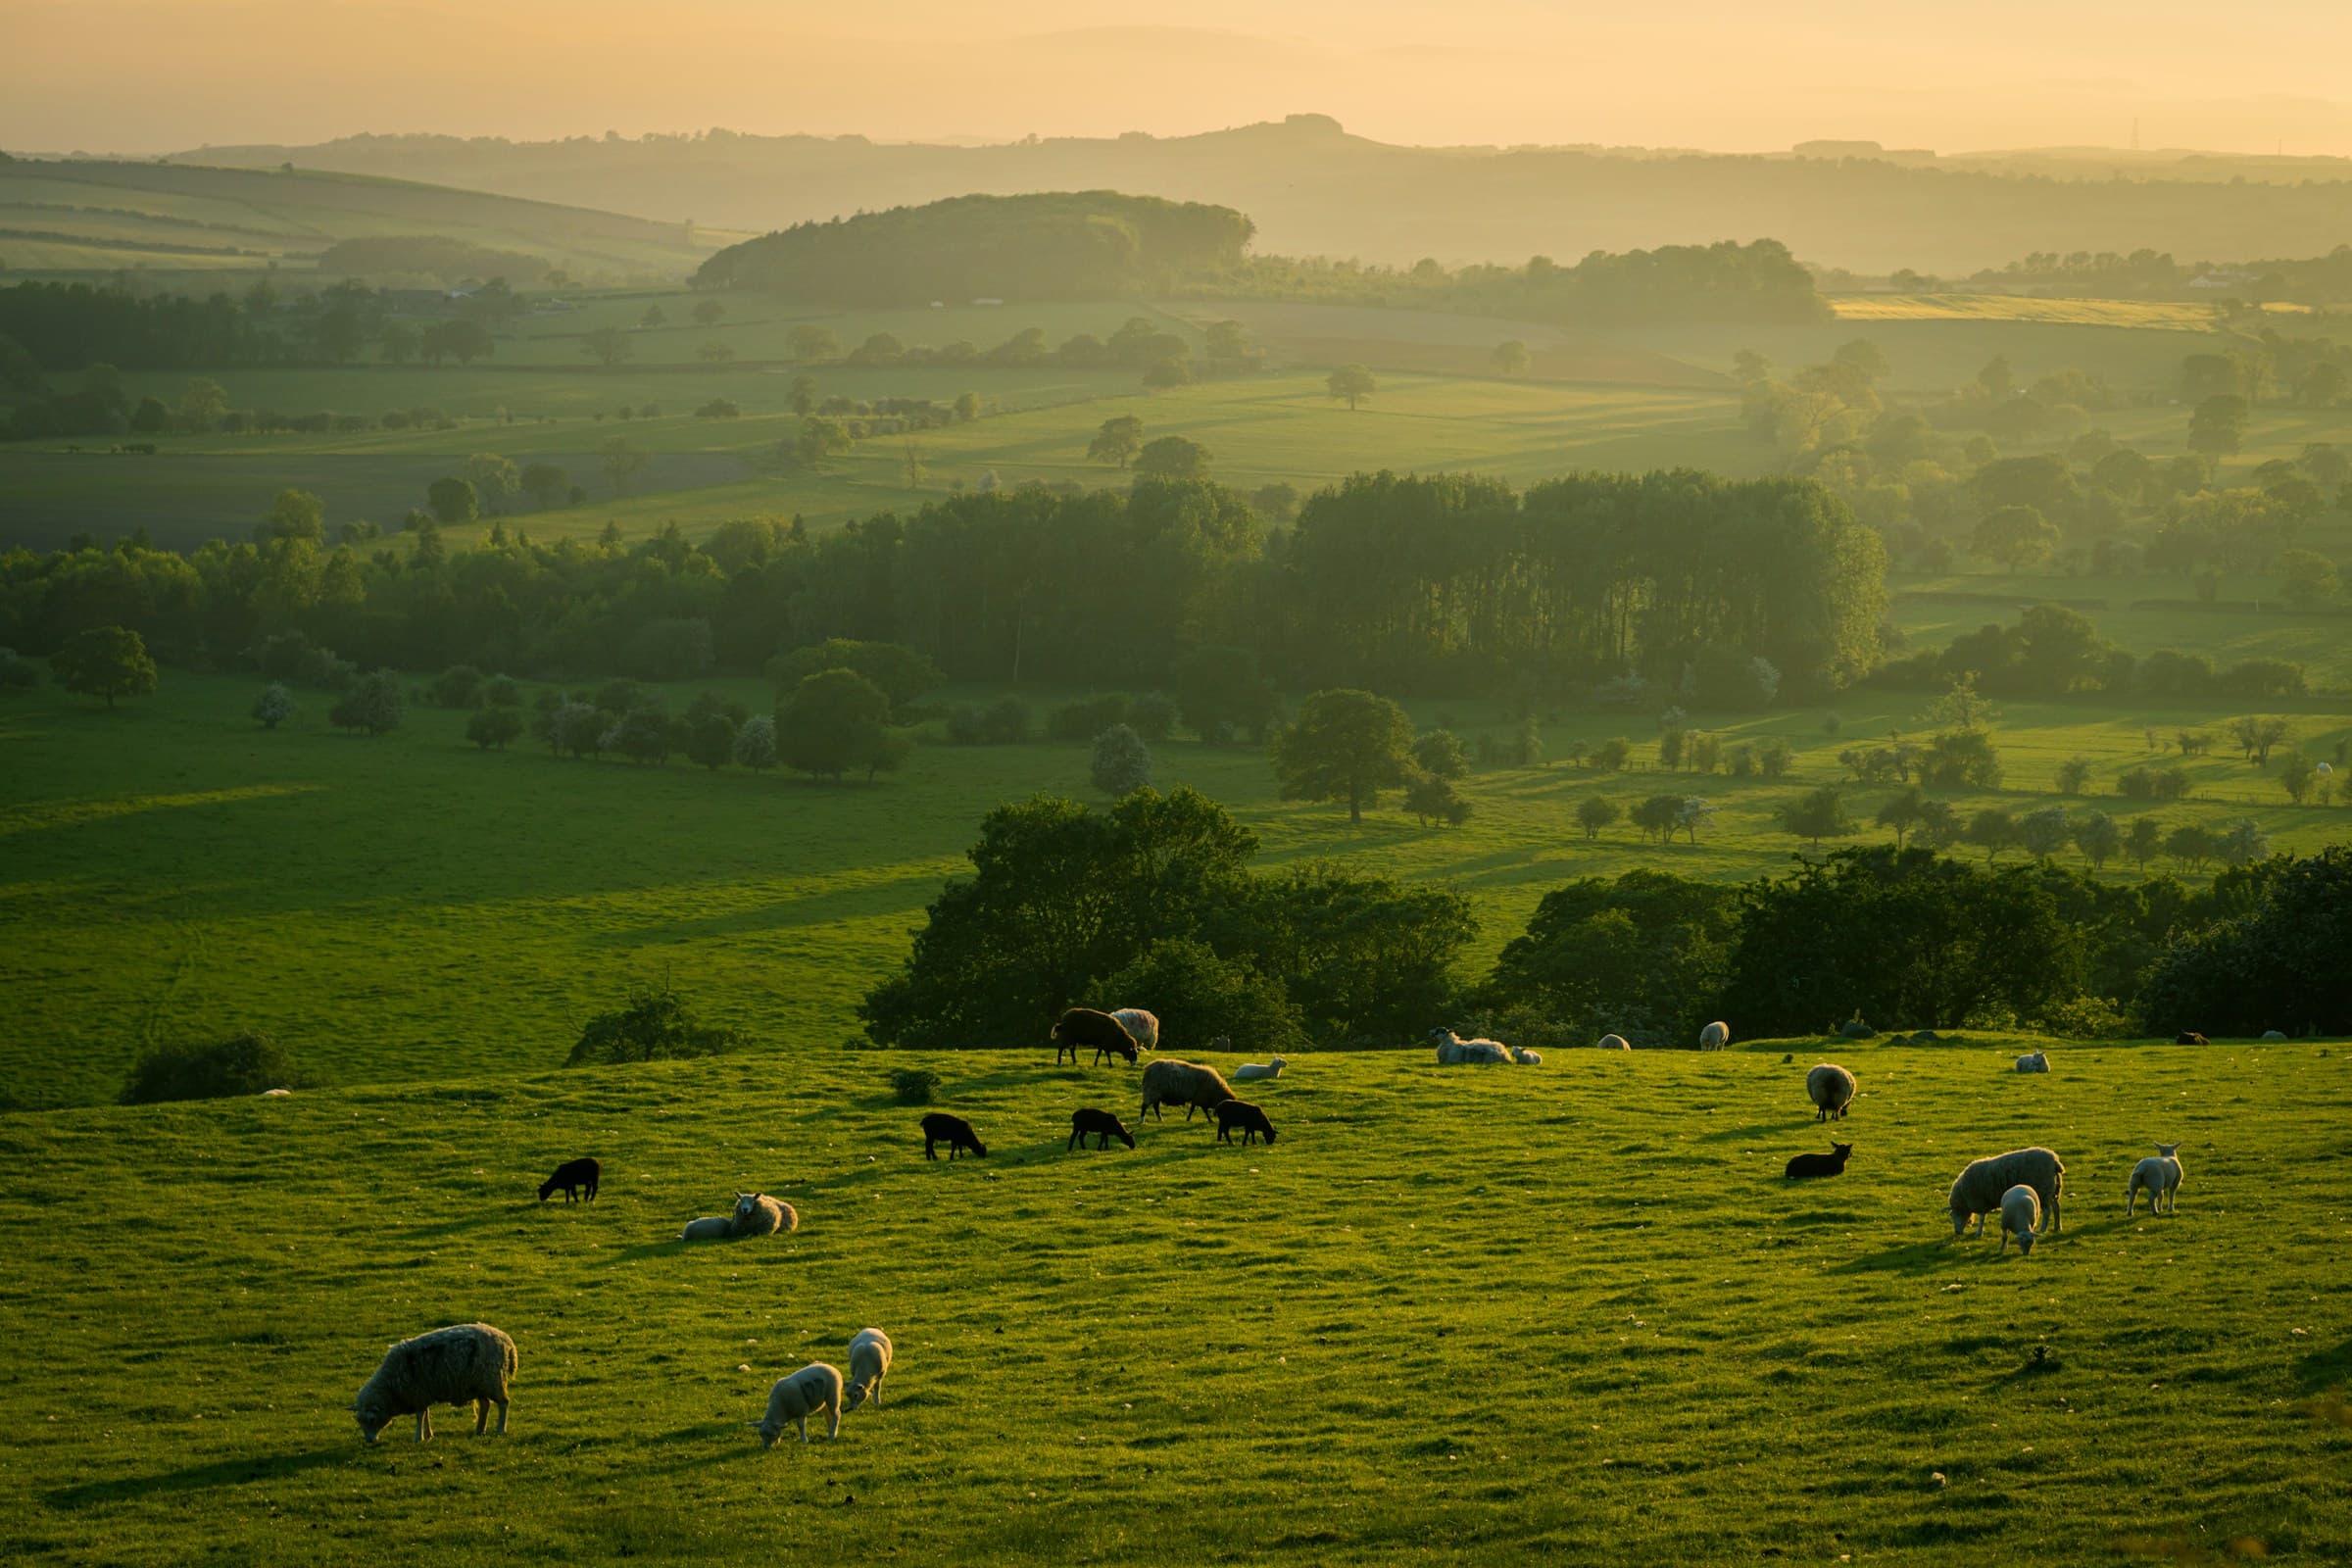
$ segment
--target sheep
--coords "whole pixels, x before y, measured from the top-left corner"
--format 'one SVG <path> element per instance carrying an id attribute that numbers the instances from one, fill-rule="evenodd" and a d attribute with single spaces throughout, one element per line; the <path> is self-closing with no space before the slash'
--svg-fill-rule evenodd
<path id="1" fill-rule="evenodd" d="M 514 1344 L 509 1336 L 492 1325 L 477 1322 L 439 1329 L 393 1345 L 351 1405 L 366 1442 L 374 1443 L 383 1427 L 399 1415 L 416 1415 L 417 1444 L 431 1440 L 430 1406 L 437 1404 L 475 1405 L 477 1416 L 475 1436 L 484 1434 L 491 1403 L 499 1406 L 498 1436 L 507 1433 L 510 1385 L 519 1365 Z"/>
<path id="2" fill-rule="evenodd" d="M 1515 1047 L 1509 1048 L 1514 1063 L 1522 1065 L 1542 1065 L 1543 1058 L 1540 1053 L 1531 1049 Z"/>
<path id="3" fill-rule="evenodd" d="M 1278 1054 L 1265 1063 L 1250 1063 L 1238 1066 L 1233 1075 L 1234 1081 L 1260 1081 L 1278 1078 L 1287 1062 Z"/>
<path id="4" fill-rule="evenodd" d="M 2184 1174 L 2178 1152 L 2184 1145 L 2177 1144 L 2158 1144 L 2158 1155 L 2144 1157 L 2137 1162 L 2129 1180 L 2127 1191 L 2127 1217 L 2133 1212 L 2137 1193 L 2144 1189 L 2150 1193 L 2151 1213 L 2177 1212 L 2178 1191 Z"/>
<path id="5" fill-rule="evenodd" d="M 852 1338 L 849 1350 L 849 1388 L 843 1406 L 844 1411 L 856 1409 L 870 1395 L 876 1407 L 880 1409 L 882 1384 L 892 1364 L 894 1349 L 890 1337 L 880 1328 L 867 1327 Z"/>
<path id="6" fill-rule="evenodd" d="M 689 1221 L 681 1232 L 679 1240 L 683 1242 L 694 1242 L 731 1239 L 733 1232 L 733 1219 L 731 1215 L 706 1216 Z"/>
<path id="7" fill-rule="evenodd" d="M 2015 1071 L 2022 1074 L 2048 1073 L 2049 1067 L 2046 1053 L 2038 1052 L 2031 1054 L 2022 1054 L 2015 1058 Z"/>
<path id="8" fill-rule="evenodd" d="M 1837 1064 L 1822 1063 L 1809 1070 L 1806 1080 L 1806 1091 L 1809 1099 L 1817 1107 L 1817 1122 L 1829 1119 L 1844 1119 L 1857 1088 L 1856 1078 L 1848 1069 Z"/>
<path id="9" fill-rule="evenodd" d="M 1487 1038 L 1464 1040 L 1450 1029 L 1439 1028 L 1431 1030 L 1428 1038 L 1435 1044 L 1439 1065 L 1477 1064 L 1511 1064 L 1513 1059 L 1508 1047 Z"/>
<path id="10" fill-rule="evenodd" d="M 1132 1040 L 1142 1051 L 1155 1050 L 1159 1032 L 1159 1021 L 1154 1013 L 1143 1008 L 1125 1007 L 1112 1010 L 1109 1015 L 1123 1026 Z"/>
<path id="11" fill-rule="evenodd" d="M 585 1188 L 586 1201 L 593 1202 L 597 1196 L 601 1175 L 601 1163 L 593 1157 L 582 1157 L 564 1162 L 538 1189 L 538 1200 L 545 1203 L 558 1189 L 564 1191 L 567 1203 L 574 1201 L 575 1191 Z"/>
<path id="12" fill-rule="evenodd" d="M 764 1418 L 756 1424 L 765 1447 L 772 1447 L 788 1423 L 797 1426 L 802 1443 L 808 1443 L 807 1417 L 820 1411 L 829 1417 L 826 1437 L 838 1439 L 844 1378 L 838 1369 L 820 1361 L 781 1379 L 772 1386 Z"/>
<path id="13" fill-rule="evenodd" d="M 287 1098 L 292 1096 L 293 1091 L 280 1087 L 260 1091 L 259 1098 Z"/>
<path id="14" fill-rule="evenodd" d="M 1071 1117 L 1072 1131 L 1065 1147 L 1065 1152 L 1081 1145 L 1088 1135 L 1098 1135 L 1097 1150 L 1106 1149 L 1109 1139 L 1116 1138 L 1132 1151 L 1136 1146 L 1136 1140 L 1115 1114 L 1103 1109 L 1090 1107 L 1074 1110 Z"/>
<path id="15" fill-rule="evenodd" d="M 1976 1160 L 1964 1168 L 1950 1188 L 1949 1204 L 1955 1239 L 1963 1234 L 1971 1217 L 1977 1218 L 1976 1236 L 1981 1236 L 1984 1216 L 1998 1209 L 2002 1196 L 2012 1187 L 2021 1184 L 2032 1186 L 2046 1211 L 2049 1231 L 2062 1229 L 2059 1201 L 2064 1168 L 2057 1154 L 2045 1147 L 2033 1147 Z"/>
<path id="16" fill-rule="evenodd" d="M 1142 1099 L 1139 1120 L 1145 1113 L 1164 1121 L 1159 1107 L 1167 1103 L 1185 1103 L 1188 1123 L 1195 1109 L 1210 1111 L 1219 1103 L 1237 1097 L 1216 1069 L 1172 1058 L 1160 1058 L 1146 1066 L 1142 1079 Z"/>
<path id="17" fill-rule="evenodd" d="M 1612 1033 L 1603 1036 L 1596 1044 L 1597 1049 L 1613 1051 L 1632 1051 L 1630 1043 L 1622 1036 Z"/>
<path id="18" fill-rule="evenodd" d="M 1080 1050 L 1095 1047 L 1097 1065 L 1111 1054 L 1119 1055 L 1132 1064 L 1138 1057 L 1137 1043 L 1117 1017 L 1092 1008 L 1072 1007 L 1065 1011 L 1053 1027 L 1052 1036 L 1056 1042 L 1056 1066 L 1066 1052 L 1073 1065 L 1078 1063 Z"/>
<path id="19" fill-rule="evenodd" d="M 1237 1100 L 1228 1100 L 1218 1103 L 1214 1111 L 1218 1124 L 1218 1143 L 1231 1143 L 1231 1130 L 1238 1125 L 1245 1131 L 1242 1143 L 1246 1146 L 1255 1137 L 1261 1137 L 1269 1147 L 1275 1140 L 1277 1134 L 1260 1106 Z"/>
<path id="20" fill-rule="evenodd" d="M 2176 1044 L 2185 1046 L 2200 1046 L 2209 1044 L 2208 1038 L 2199 1032 L 2183 1030 L 2176 1036 Z"/>
<path id="21" fill-rule="evenodd" d="M 1705 1051 L 1718 1051 L 1726 1049 L 1730 1043 L 1731 1035 L 1727 1024 L 1719 1020 L 1707 1024 L 1700 1030 L 1698 1049 Z"/>
<path id="22" fill-rule="evenodd" d="M 1853 1149 L 1852 1145 L 1833 1142 L 1831 1154 L 1809 1152 L 1790 1157 L 1785 1168 L 1785 1179 L 1794 1179 L 1835 1176 L 1841 1174 Z"/>
<path id="23" fill-rule="evenodd" d="M 2023 1255 L 2030 1255 L 2040 1220 L 2041 1204 L 2034 1188 L 2021 1184 L 2012 1186 L 2001 1198 L 1999 1207 L 2002 1234 L 2001 1252 L 2005 1254 L 2010 1240 L 2014 1237 Z"/>
<path id="24" fill-rule="evenodd" d="M 2265 1031 L 2260 1038 L 2262 1043 L 2286 1043 L 2289 1037 L 2281 1031 L 2275 1029 Z"/>
<path id="25" fill-rule="evenodd" d="M 987 1150 L 968 1120 L 943 1112 L 933 1112 L 922 1116 L 920 1126 L 924 1136 L 926 1159 L 936 1160 L 935 1144 L 946 1141 L 950 1147 L 949 1158 L 952 1163 L 962 1150 L 969 1150 L 975 1156 L 986 1157 Z"/>
<path id="26" fill-rule="evenodd" d="M 760 1193 L 739 1193 L 730 1220 L 729 1236 L 737 1238 L 762 1236 L 783 1232 L 797 1231 L 797 1211 L 788 1203 Z"/>

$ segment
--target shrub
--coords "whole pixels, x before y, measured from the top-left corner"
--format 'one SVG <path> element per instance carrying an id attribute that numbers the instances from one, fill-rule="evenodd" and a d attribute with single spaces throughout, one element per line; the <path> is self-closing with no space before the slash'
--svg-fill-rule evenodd
<path id="1" fill-rule="evenodd" d="M 734 418 L 740 416 L 741 411 L 738 405 L 724 397 L 714 398 L 694 410 L 695 416 L 706 418 Z"/>
<path id="2" fill-rule="evenodd" d="M 773 717 L 759 715 L 746 720 L 736 731 L 732 745 L 732 760 L 758 773 L 777 764 L 778 757 Z"/>
<path id="3" fill-rule="evenodd" d="M 1152 760 L 1149 747 L 1140 735 L 1128 724 L 1118 723 L 1107 728 L 1095 738 L 1090 773 L 1096 787 L 1115 798 L 1152 785 Z"/>
<path id="4" fill-rule="evenodd" d="M 365 731 L 372 736 L 397 728 L 405 716 L 406 697 L 397 674 L 389 670 L 377 670 L 364 677 L 338 700 L 330 711 L 329 720 L 337 728 Z"/>
<path id="5" fill-rule="evenodd" d="M 312 1083 L 291 1054 L 263 1034 L 246 1032 L 213 1044 L 158 1047 L 139 1056 L 119 1099 L 122 1104 L 138 1104 L 257 1095 L 271 1088 L 302 1088 Z"/>
<path id="6" fill-rule="evenodd" d="M 1412 751 L 1415 763 L 1423 772 L 1439 779 L 1453 780 L 1465 777 L 1469 769 L 1468 755 L 1459 738 L 1446 729 L 1441 728 L 1424 733 L 1414 741 Z"/>
<path id="7" fill-rule="evenodd" d="M 1426 826 L 1433 818 L 1445 826 L 1457 826 L 1467 821 L 1472 813 L 1472 807 L 1457 795 L 1450 779 L 1431 773 L 1419 773 L 1407 781 L 1403 796 L 1403 809 L 1413 814 L 1422 826 Z"/>
<path id="8" fill-rule="evenodd" d="M 891 1079 L 892 1091 L 897 1102 L 904 1105 L 920 1105 L 934 1102 L 937 1090 L 944 1081 L 939 1073 L 927 1068 L 907 1068 L 894 1072 Z"/>
<path id="9" fill-rule="evenodd" d="M 484 683 L 481 694 L 482 700 L 489 706 L 501 708 L 519 708 L 522 700 L 522 690 L 519 684 L 510 676 L 501 674 L 492 677 Z"/>
<path id="10" fill-rule="evenodd" d="M 429 701 L 438 707 L 452 709 L 466 709 L 475 707 L 480 702 L 485 678 L 480 670 L 468 664 L 458 664 L 445 669 L 428 684 L 426 693 Z"/>
<path id="11" fill-rule="evenodd" d="M 482 749 L 505 749 L 508 743 L 521 735 L 524 727 L 520 712 L 514 708 L 488 707 L 471 713 L 466 728 L 466 738 Z"/>
<path id="12" fill-rule="evenodd" d="M 296 706 L 288 689 L 281 683 L 272 683 L 258 697 L 250 715 L 267 729 L 273 730 L 278 724 L 292 715 Z"/>
<path id="13" fill-rule="evenodd" d="M 632 988 L 627 1006 L 594 1016 L 583 1029 L 565 1063 L 569 1066 L 612 1064 L 714 1055 L 745 1044 L 739 1032 L 698 1021 L 682 997 L 666 984 L 659 988 Z"/>

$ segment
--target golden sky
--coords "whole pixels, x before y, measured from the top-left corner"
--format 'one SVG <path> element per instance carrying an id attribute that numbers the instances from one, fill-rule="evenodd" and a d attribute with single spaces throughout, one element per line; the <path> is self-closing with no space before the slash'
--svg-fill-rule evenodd
<path id="1" fill-rule="evenodd" d="M 1876 0 L 1656 0 L 1644 6 L 1520 0 L 1199 0 L 1161 9 L 1056 0 L 899 0 L 871 7 L 759 0 L 0 0 L 0 45 L 13 63 L 0 108 L 0 145 L 23 151 L 166 151 L 211 143 L 306 142 L 358 132 L 434 131 L 525 138 L 726 126 L 743 132 L 861 132 L 879 139 L 1188 132 L 1314 111 L 1377 140 L 1427 143 L 1610 143 L 1769 151 L 1819 136 L 1955 150 L 2057 144 L 2126 145 L 2137 120 L 2142 145 L 2352 155 L 2352 0 L 2277 0 L 2247 8 L 2175 0 L 1987 0 L 1909 8 Z"/>

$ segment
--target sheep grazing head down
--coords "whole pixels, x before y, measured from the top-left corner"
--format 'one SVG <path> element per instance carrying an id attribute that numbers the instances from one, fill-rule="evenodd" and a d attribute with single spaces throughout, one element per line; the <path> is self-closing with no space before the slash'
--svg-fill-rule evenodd
<path id="1" fill-rule="evenodd" d="M 371 1444 L 377 1441 L 379 1433 L 399 1412 L 390 1409 L 385 1403 L 373 1398 L 364 1398 L 355 1402 L 352 1408 L 365 1441 Z"/>

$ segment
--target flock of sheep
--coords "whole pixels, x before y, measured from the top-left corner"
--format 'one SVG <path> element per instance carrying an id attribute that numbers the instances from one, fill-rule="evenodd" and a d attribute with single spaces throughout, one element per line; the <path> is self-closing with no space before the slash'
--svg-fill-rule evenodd
<path id="1" fill-rule="evenodd" d="M 513 1339 L 490 1324 L 470 1323 L 439 1329 L 393 1345 L 351 1407 L 369 1443 L 397 1416 L 415 1415 L 417 1443 L 430 1440 L 432 1405 L 474 1405 L 477 1437 L 487 1429 L 490 1406 L 497 1405 L 499 1435 L 507 1430 L 509 1390 L 519 1364 Z M 2038 1235 L 2059 1230 L 2064 1164 L 2052 1150 L 2036 1146 L 1974 1160 L 1954 1180 L 1947 1198 L 1955 1239 L 1997 1214 L 2004 1256 L 2011 1239 L 2029 1256 Z M 769 1446 L 791 1423 L 806 1444 L 808 1417 L 824 1413 L 829 1437 L 838 1438 L 841 1414 L 871 1396 L 877 1408 L 894 1350 L 884 1330 L 868 1327 L 849 1342 L 850 1375 L 817 1361 L 773 1383 L 758 1431 Z M 1218 1124 L 1218 1141 L 1275 1141 L 1276 1132 L 1261 1106 L 1241 1100 L 1216 1068 L 1161 1057 L 1144 1067 L 1140 1118 L 1173 1104 L 1205 1111 Z M 1073 1008 L 1054 1023 L 1055 1062 L 1092 1047 L 1097 1064 L 1116 1055 L 1131 1064 L 1158 1043 L 1158 1018 L 1148 1010 Z M 731 1240 L 797 1231 L 800 1219 L 792 1204 L 764 1194 L 739 1192 L 730 1213 L 690 1220 L 679 1236 L 685 1242 Z M 2153 1213 L 2176 1213 L 2183 1170 L 2177 1142 L 2136 1162 L 2127 1186 L 2127 1216 L 2146 1192 Z M 1430 1032 L 1440 1065 L 1541 1065 L 1541 1054 L 1442 1028 Z M 1804 1087 L 1818 1121 L 1845 1120 L 1859 1086 L 1851 1070 L 1826 1061 L 1808 1070 Z M 984 1158 L 988 1151 L 968 1120 L 934 1111 L 920 1119 L 927 1159 L 945 1142 L 951 1162 L 962 1152 Z M 1137 1139 L 1115 1114 L 1097 1106 L 1074 1109 L 1065 1153 L 1094 1138 L 1100 1151 L 1115 1138 L 1133 1151 Z M 594 1202 L 602 1177 L 599 1161 L 583 1156 L 561 1165 L 537 1190 L 543 1203 L 558 1191 Z M 1799 1153 L 1785 1166 L 1788 1180 L 1841 1175 L 1854 1146 L 1834 1142 L 1831 1153 Z M 1235 1069 L 1240 1082 L 1278 1078 L 1286 1063 L 1278 1056 Z M 1701 1030 L 1700 1050 L 1724 1050 L 1731 1043 L 1729 1027 L 1718 1020 Z M 2018 1056 L 2019 1073 L 2048 1073 L 2045 1053 Z M 1601 1049 L 1632 1049 L 1613 1033 L 1597 1043 Z"/>

